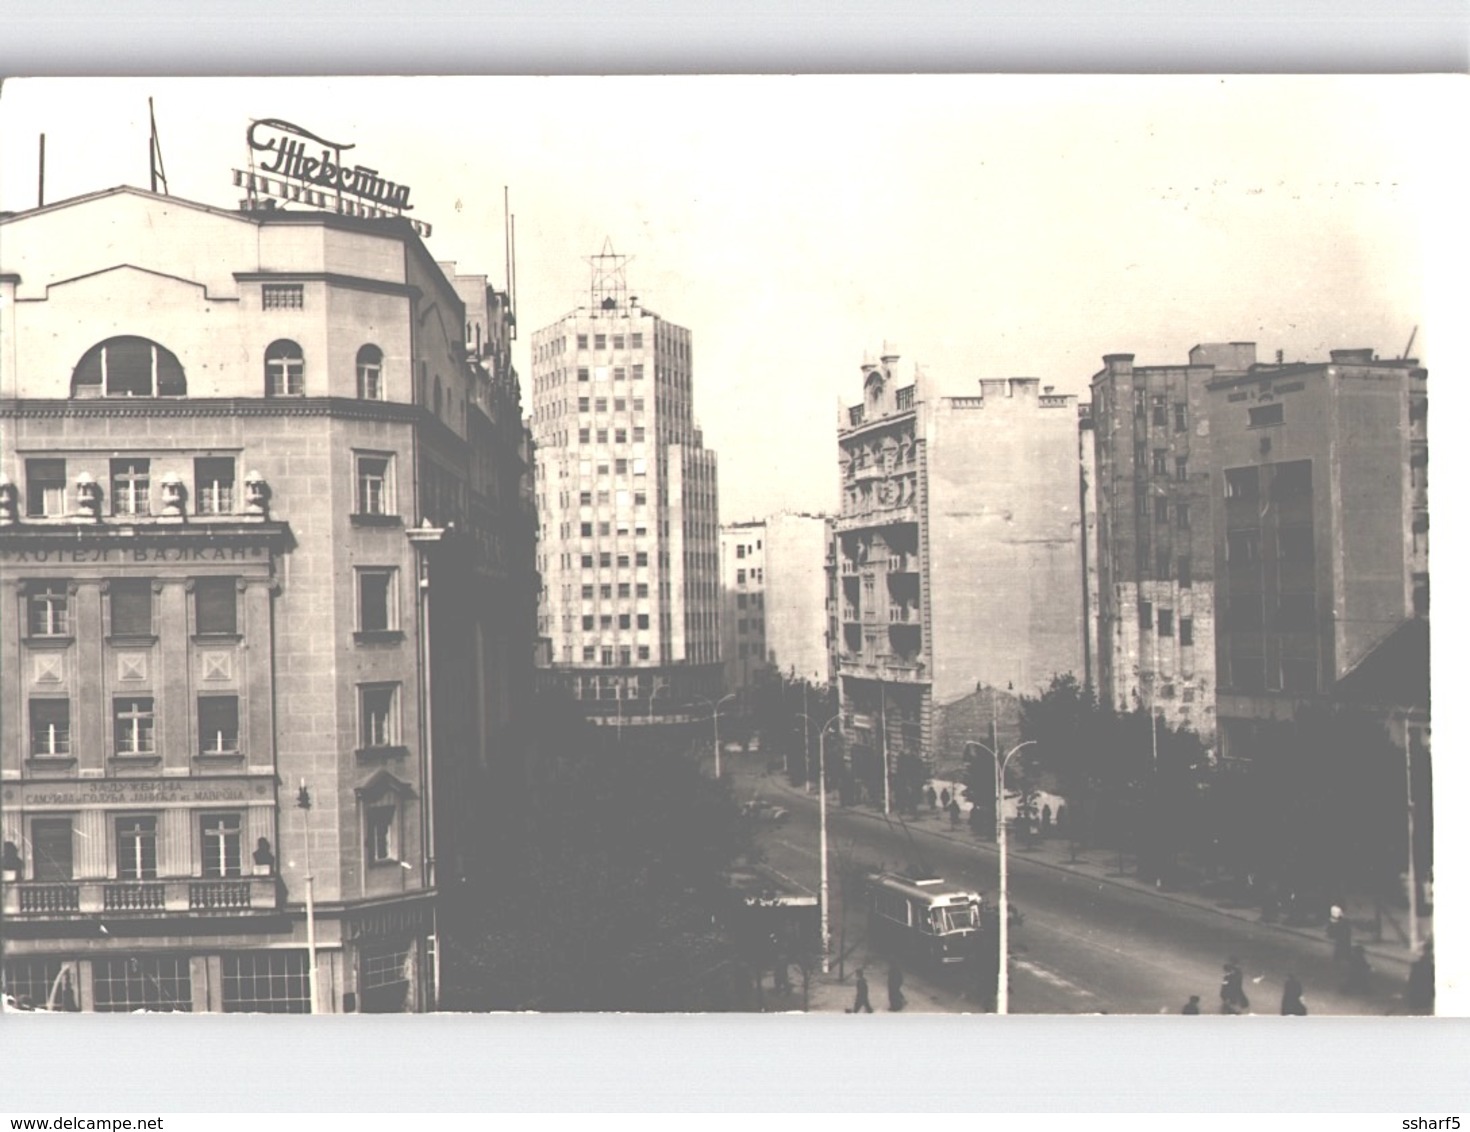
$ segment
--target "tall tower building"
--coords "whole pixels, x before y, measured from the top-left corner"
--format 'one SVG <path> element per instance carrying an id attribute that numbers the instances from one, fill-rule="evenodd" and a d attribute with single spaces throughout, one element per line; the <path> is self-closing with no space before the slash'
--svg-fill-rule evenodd
<path id="1" fill-rule="evenodd" d="M 900 386 L 894 353 L 863 366 L 863 401 L 841 409 L 838 436 L 842 505 L 836 521 L 841 702 L 854 771 L 873 796 L 884 791 L 883 766 L 891 773 L 905 754 L 929 763 L 960 761 L 965 740 L 987 734 L 994 698 L 982 688 L 1033 692 L 1059 673 L 1083 673 L 1083 589 L 1077 397 L 1054 394 L 1033 378 L 982 379 L 970 396 L 935 396 L 923 374 Z"/>
<path id="2" fill-rule="evenodd" d="M 533 335 L 533 426 L 540 533 L 539 566 L 543 580 L 539 633 L 550 642 L 549 664 L 554 681 L 582 703 L 590 719 L 631 725 L 685 717 L 694 704 L 720 695 L 718 498 L 716 453 L 706 449 L 694 418 L 691 333 L 647 309 L 628 293 L 625 256 L 614 254 L 609 243 L 593 258 L 588 303 Z"/>

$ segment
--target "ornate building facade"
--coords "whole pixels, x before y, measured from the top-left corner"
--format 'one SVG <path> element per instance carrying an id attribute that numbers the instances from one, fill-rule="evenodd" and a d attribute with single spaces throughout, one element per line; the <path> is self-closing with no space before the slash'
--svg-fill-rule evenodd
<path id="1" fill-rule="evenodd" d="M 3 967 L 7 994 L 60 1008 L 301 1012 L 425 1010 L 436 991 L 435 909 L 440 867 L 462 870 L 473 855 L 462 794 L 484 798 L 487 765 L 512 758 L 515 706 L 529 689 L 534 582 L 525 439 L 508 351 L 494 346 L 510 326 L 503 298 L 480 294 L 490 324 L 477 333 L 459 293 L 405 221 L 282 210 L 234 212 L 123 187 L 0 218 L 0 813 L 3 818 Z"/>

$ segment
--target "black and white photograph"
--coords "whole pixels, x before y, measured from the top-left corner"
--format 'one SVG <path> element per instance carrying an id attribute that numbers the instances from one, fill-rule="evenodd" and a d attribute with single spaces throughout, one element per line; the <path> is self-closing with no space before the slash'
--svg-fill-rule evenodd
<path id="1" fill-rule="evenodd" d="M 1427 273 L 1444 189 L 1420 158 L 1443 140 L 1437 76 L 667 76 L 663 77 L 6 79 L 0 89 L 0 954 L 7 1033 L 33 1014 L 832 1014 L 861 1029 L 892 1015 L 1428 1016 L 1437 1013 L 1436 818 L 1431 680 L 1430 442 L 1454 444 L 1431 405 L 1431 377 L 1456 381 Z"/>

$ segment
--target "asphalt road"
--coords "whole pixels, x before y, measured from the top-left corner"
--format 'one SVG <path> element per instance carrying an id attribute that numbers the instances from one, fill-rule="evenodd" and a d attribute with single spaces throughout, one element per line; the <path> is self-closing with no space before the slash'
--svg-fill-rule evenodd
<path id="1" fill-rule="evenodd" d="M 1010 852 L 1010 901 L 1023 912 L 1024 922 L 1011 932 L 1011 1013 L 1177 1013 L 1191 994 L 1199 995 L 1204 1012 L 1218 1012 L 1218 989 L 1225 959 L 1234 956 L 1242 963 L 1251 1013 L 1278 1014 L 1283 980 L 1293 971 L 1302 982 L 1311 1014 L 1385 1014 L 1401 1012 L 1406 967 L 1380 961 L 1364 994 L 1342 993 L 1343 973 L 1333 969 L 1329 943 L 1172 900 L 1141 889 L 1080 876 L 1027 858 L 1024 849 Z M 997 892 L 998 856 L 993 847 L 964 833 L 951 837 L 929 829 L 885 822 L 870 811 L 851 811 L 829 803 L 829 878 L 833 948 L 843 947 L 845 966 L 868 965 L 875 1006 L 882 1007 L 884 958 L 866 945 L 866 912 L 856 891 L 844 910 L 841 874 L 851 865 L 902 870 L 913 865 L 978 890 L 990 901 Z M 759 838 L 768 865 L 814 893 L 819 883 L 817 799 L 789 792 L 749 766 L 727 767 L 740 800 L 758 794 L 790 809 L 786 824 L 762 827 Z M 908 971 L 904 987 L 914 1010 L 976 1010 L 957 982 Z"/>

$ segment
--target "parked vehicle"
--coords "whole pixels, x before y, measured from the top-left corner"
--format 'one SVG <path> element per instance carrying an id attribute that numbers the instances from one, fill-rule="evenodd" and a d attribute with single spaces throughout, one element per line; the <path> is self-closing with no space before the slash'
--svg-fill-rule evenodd
<path id="1" fill-rule="evenodd" d="M 764 799 L 750 799 L 742 805 L 741 811 L 745 816 L 754 820 L 774 824 L 781 824 L 787 821 L 789 817 L 789 811 Z"/>

